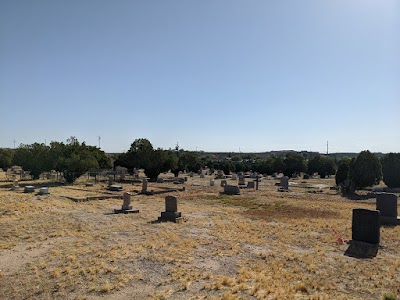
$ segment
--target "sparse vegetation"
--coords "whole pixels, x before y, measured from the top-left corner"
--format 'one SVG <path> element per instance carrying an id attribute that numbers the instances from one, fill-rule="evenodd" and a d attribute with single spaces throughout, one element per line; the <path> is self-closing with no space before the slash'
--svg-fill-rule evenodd
<path id="1" fill-rule="evenodd" d="M 317 194 L 310 194 L 300 187 L 293 187 L 290 193 L 278 193 L 274 179 L 262 179 L 259 191 L 242 189 L 240 196 L 218 195 L 220 188 L 217 182 L 215 187 L 206 186 L 211 176 L 188 178 L 186 192 L 179 192 L 179 209 L 187 221 L 181 224 L 167 223 L 152 223 L 164 208 L 164 195 L 143 196 L 133 192 L 137 187 L 122 182 L 125 191 L 133 191 L 132 205 L 141 211 L 136 216 L 107 214 L 121 205 L 121 199 L 95 200 L 78 204 L 61 196 L 82 197 L 101 193 L 105 189 L 100 183 L 86 189 L 79 179 L 74 187 L 66 186 L 52 187 L 50 195 L 38 196 L 8 190 L 3 171 L 0 173 L 0 294 L 6 299 L 64 299 L 127 299 L 201 299 L 205 297 L 219 299 L 304 299 L 350 299 L 380 298 L 389 291 L 394 296 L 399 293 L 400 255 L 397 245 L 400 227 L 382 228 L 381 233 L 383 248 L 379 250 L 378 258 L 370 260 L 357 260 L 343 255 L 346 245 L 336 243 L 336 238 L 332 233 L 332 227 L 347 239 L 351 237 L 351 209 L 357 207 L 374 208 L 374 202 L 354 203 L 327 189 Z M 309 179 L 314 183 L 334 183 L 333 179 Z M 26 182 L 36 185 L 46 184 L 46 180 Z M 149 183 L 149 188 L 156 189 L 157 183 Z"/>

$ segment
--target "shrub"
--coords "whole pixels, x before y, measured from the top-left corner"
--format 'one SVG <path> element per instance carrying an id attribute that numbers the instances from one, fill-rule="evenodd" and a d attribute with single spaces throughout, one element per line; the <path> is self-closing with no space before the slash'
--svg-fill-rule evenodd
<path id="1" fill-rule="evenodd" d="M 382 158 L 381 162 L 382 166 L 383 180 L 386 185 L 391 188 L 398 187 L 400 187 L 400 153 L 389 153 Z"/>
<path id="2" fill-rule="evenodd" d="M 369 151 L 367 150 L 362 152 L 350 163 L 349 170 L 349 177 L 354 183 L 357 189 L 361 189 L 365 187 L 374 185 L 379 183 L 382 178 L 382 167 L 380 162 L 378 158 Z"/>

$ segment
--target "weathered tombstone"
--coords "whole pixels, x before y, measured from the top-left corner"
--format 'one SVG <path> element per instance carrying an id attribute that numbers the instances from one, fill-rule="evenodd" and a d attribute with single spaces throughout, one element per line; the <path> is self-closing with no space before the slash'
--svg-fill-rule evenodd
<path id="1" fill-rule="evenodd" d="M 84 185 L 87 187 L 90 187 L 94 185 L 92 182 L 88 182 Z"/>
<path id="2" fill-rule="evenodd" d="M 283 176 L 282 178 L 281 176 L 280 184 L 283 189 L 288 189 L 289 187 L 289 178 L 287 176 Z"/>
<path id="3" fill-rule="evenodd" d="M 147 192 L 147 178 L 143 178 L 142 185 L 142 191 L 140 192 L 145 193 Z"/>
<path id="4" fill-rule="evenodd" d="M 110 176 L 108 178 L 108 186 L 112 186 L 113 184 L 113 178 L 114 177 Z"/>
<path id="5" fill-rule="evenodd" d="M 18 179 L 14 178 L 13 183 L 12 190 L 16 190 L 19 189 L 19 183 Z"/>
<path id="6" fill-rule="evenodd" d="M 227 181 L 225 180 L 221 180 L 221 182 L 220 186 L 223 187 L 226 185 L 227 185 Z"/>
<path id="7" fill-rule="evenodd" d="M 38 194 L 41 195 L 49 194 L 49 192 L 48 187 L 41 187 L 39 190 Z"/>
<path id="8" fill-rule="evenodd" d="M 191 177 L 195 176 L 194 175 L 193 172 L 190 172 L 189 175 Z"/>
<path id="9" fill-rule="evenodd" d="M 188 177 L 184 177 L 184 178 L 185 183 L 188 179 Z"/>
<path id="10" fill-rule="evenodd" d="M 202 172 L 200 175 L 200 179 L 201 177 L 202 179 L 206 177 L 205 176 Z"/>
<path id="11" fill-rule="evenodd" d="M 255 185 L 255 182 L 253 181 L 249 181 L 247 184 L 247 188 L 249 188 L 254 189 Z"/>
<path id="12" fill-rule="evenodd" d="M 108 188 L 108 190 L 113 191 L 122 191 L 123 189 L 123 187 L 118 185 L 110 185 Z"/>
<path id="13" fill-rule="evenodd" d="M 241 186 L 245 185 L 245 177 L 242 175 L 240 175 L 239 178 L 239 183 L 238 181 L 239 186 Z"/>
<path id="14" fill-rule="evenodd" d="M 378 210 L 358 209 L 353 209 L 352 220 L 352 240 L 348 243 L 350 244 L 348 248 L 345 253 L 346 255 L 359 258 L 372 258 L 376 256 L 378 251 L 380 240 L 380 213 Z"/>
<path id="15" fill-rule="evenodd" d="M 132 209 L 131 202 L 131 194 L 127 192 L 126 191 L 123 195 L 123 201 L 122 208 L 120 209 L 114 209 L 114 213 L 118 214 L 119 213 L 139 213 L 139 210 L 136 210 Z"/>
<path id="16" fill-rule="evenodd" d="M 225 184 L 227 185 L 224 185 L 224 189 L 223 194 L 230 195 L 240 195 L 240 190 L 238 186 L 229 185 Z"/>
<path id="17" fill-rule="evenodd" d="M 165 211 L 161 212 L 161 216 L 158 219 L 159 222 L 166 221 L 171 221 L 176 223 L 181 221 L 183 220 L 181 214 L 181 212 L 178 212 L 178 198 L 174 196 L 166 196 L 165 199 Z"/>
<path id="18" fill-rule="evenodd" d="M 279 187 L 278 191 L 285 192 L 289 191 L 289 178 L 287 176 L 283 176 L 282 178 L 281 176 L 280 183 L 280 189 Z"/>
<path id="19" fill-rule="evenodd" d="M 210 180 L 210 186 L 215 186 L 215 184 L 214 180 Z"/>
<path id="20" fill-rule="evenodd" d="M 233 180 L 237 180 L 237 174 L 232 174 L 231 180 L 232 179 Z"/>
<path id="21" fill-rule="evenodd" d="M 380 210 L 380 220 L 382 225 L 396 225 L 400 224 L 400 219 L 397 214 L 397 197 L 395 194 L 387 193 L 377 193 L 376 196 L 376 210 Z"/>
<path id="22" fill-rule="evenodd" d="M 25 186 L 24 189 L 24 193 L 31 193 L 35 192 L 35 190 L 34 186 Z"/>

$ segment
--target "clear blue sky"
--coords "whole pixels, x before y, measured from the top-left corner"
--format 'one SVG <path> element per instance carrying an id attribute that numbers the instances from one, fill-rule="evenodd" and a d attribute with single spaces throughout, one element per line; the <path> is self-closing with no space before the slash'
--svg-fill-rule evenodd
<path id="1" fill-rule="evenodd" d="M 98 145 L 97 137 L 101 135 L 101 148 L 108 152 L 125 152 L 136 138 L 147 137 L 155 147 L 172 148 L 178 143 L 180 147 L 189 150 L 249 152 L 290 149 L 325 152 L 328 140 L 330 152 L 358 152 L 366 149 L 383 152 L 400 152 L 400 1 L 396 0 L 256 1 L 208 0 L 196 1 L 170 1 L 38 0 L 34 1 L 2 0 L 0 4 L 0 147 L 37 142 L 64 141 L 72 135 L 91 145 Z"/>

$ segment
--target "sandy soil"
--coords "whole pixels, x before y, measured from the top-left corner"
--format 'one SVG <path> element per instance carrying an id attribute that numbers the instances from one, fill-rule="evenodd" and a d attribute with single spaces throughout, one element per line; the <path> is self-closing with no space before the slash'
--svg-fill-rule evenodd
<path id="1" fill-rule="evenodd" d="M 179 197 L 179 208 L 184 218 L 184 223 L 154 223 L 165 208 L 164 197 L 169 194 L 147 196 L 134 193 L 140 189 L 140 185 L 123 184 L 124 190 L 132 192 L 132 205 L 141 212 L 137 214 L 113 214 L 113 209 L 121 207 L 122 199 L 95 200 L 84 202 L 74 202 L 64 197 L 85 197 L 107 193 L 104 183 L 86 188 L 84 184 L 50 187 L 50 195 L 27 194 L 10 190 L 10 185 L 0 173 L 0 299 L 274 299 L 382 299 L 384 294 L 400 295 L 400 227 L 381 227 L 381 247 L 377 257 L 372 259 L 358 259 L 345 256 L 346 244 L 339 244 L 332 231 L 333 227 L 346 239 L 351 239 L 351 216 L 353 208 L 375 208 L 375 199 L 351 200 L 343 198 L 334 190 L 303 187 L 302 180 L 296 180 L 289 193 L 278 192 L 274 180 L 262 180 L 258 191 L 242 189 L 240 197 L 220 195 L 220 180 L 215 181 L 216 186 L 209 187 L 210 176 L 203 179 L 197 177 L 191 178 L 184 184 L 186 191 L 169 193 Z M 149 189 L 159 190 L 158 187 L 179 187 L 171 183 L 149 183 Z M 333 179 L 313 180 L 306 183 L 333 185 Z M 37 186 L 51 183 L 43 181 L 20 182 L 21 186 L 32 184 Z M 236 184 L 231 179 L 227 183 Z"/>

